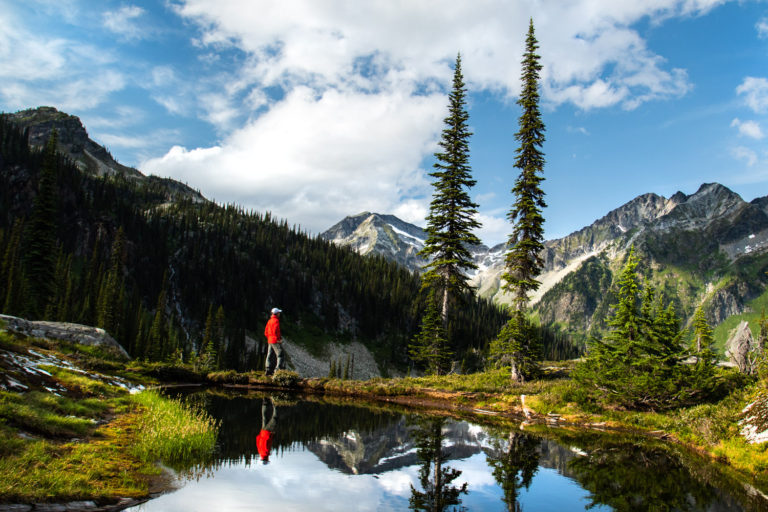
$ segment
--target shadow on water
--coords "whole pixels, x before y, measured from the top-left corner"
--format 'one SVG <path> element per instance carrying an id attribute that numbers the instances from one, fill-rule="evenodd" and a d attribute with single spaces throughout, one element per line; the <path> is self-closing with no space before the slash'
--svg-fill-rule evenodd
<path id="1" fill-rule="evenodd" d="M 258 503 L 301 510 L 420 510 L 434 512 L 449 510 L 578 510 L 659 511 L 755 511 L 768 509 L 766 497 L 722 467 L 676 445 L 640 437 L 560 429 L 534 433 L 521 430 L 519 425 L 478 425 L 437 416 L 417 414 L 407 408 L 279 394 L 233 393 L 220 390 L 185 394 L 184 399 L 202 407 L 222 422 L 214 461 L 192 472 L 193 477 L 178 491 L 149 502 L 133 510 L 205 510 L 206 504 L 200 493 L 220 493 L 216 502 L 220 510 L 233 499 L 241 510 Z M 248 482 L 233 493 L 234 482 Z M 326 497 L 318 503 L 317 493 Z"/>

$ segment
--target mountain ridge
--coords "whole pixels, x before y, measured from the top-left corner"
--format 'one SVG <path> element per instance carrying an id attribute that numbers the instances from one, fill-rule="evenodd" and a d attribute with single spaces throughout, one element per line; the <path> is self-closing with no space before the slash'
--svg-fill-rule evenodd
<path id="1" fill-rule="evenodd" d="M 737 194 L 719 183 L 704 183 L 692 195 L 679 191 L 667 198 L 654 193 L 641 194 L 588 225 L 564 237 L 544 241 L 544 268 L 539 278 L 543 285 L 530 299 L 543 320 L 566 327 L 575 321 L 581 336 L 603 322 L 595 315 L 605 315 L 609 309 L 610 285 L 629 247 L 634 246 L 644 261 L 644 277 L 656 282 L 674 300 L 683 319 L 687 321 L 697 306 L 704 305 L 710 321 L 717 325 L 729 316 L 750 311 L 747 303 L 765 291 L 765 279 L 761 271 L 751 283 L 741 269 L 756 260 L 768 270 L 768 196 L 746 202 Z M 500 288 L 504 265 L 505 243 L 490 248 L 484 246 L 473 248 L 473 256 L 479 268 L 467 275 L 479 294 L 503 305 L 510 299 Z M 363 246 L 366 254 L 375 253 L 395 260 L 396 251 L 383 251 L 374 243 L 363 244 L 356 238 L 363 213 L 345 219 L 334 226 L 345 225 L 345 237 L 327 236 L 331 229 L 320 236 L 358 251 Z M 368 241 L 384 237 L 371 231 L 373 224 L 368 224 L 365 230 Z M 365 213 L 370 216 L 391 220 L 393 216 Z M 420 270 L 412 261 L 406 261 L 412 271 Z M 681 285 L 680 294 L 673 290 L 672 282 Z M 663 276 L 672 273 L 674 278 L 666 282 Z M 422 233 L 421 227 L 408 225 Z M 424 260 L 415 260 L 423 266 Z"/>

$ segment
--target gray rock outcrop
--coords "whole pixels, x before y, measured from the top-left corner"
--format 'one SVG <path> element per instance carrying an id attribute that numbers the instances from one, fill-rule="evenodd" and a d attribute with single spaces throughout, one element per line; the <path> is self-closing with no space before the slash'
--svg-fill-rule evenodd
<path id="1" fill-rule="evenodd" d="M 736 364 L 740 372 L 748 374 L 753 374 L 755 370 L 755 360 L 754 353 L 756 345 L 747 321 L 742 321 L 736 329 L 733 330 L 726 343 L 726 354 L 732 362 Z"/>
<path id="2" fill-rule="evenodd" d="M 61 340 L 88 346 L 104 347 L 115 352 L 126 359 L 130 359 L 129 353 L 111 336 L 104 329 L 79 324 L 60 322 L 38 321 L 30 321 L 16 317 L 5 315 L 0 315 L 0 322 L 4 323 L 7 330 L 26 336 L 56 340 Z"/>

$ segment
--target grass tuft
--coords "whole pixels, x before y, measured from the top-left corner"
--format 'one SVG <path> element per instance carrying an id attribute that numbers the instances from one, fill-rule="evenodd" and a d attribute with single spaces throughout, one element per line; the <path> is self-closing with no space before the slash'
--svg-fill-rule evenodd
<path id="1" fill-rule="evenodd" d="M 177 469 L 189 467 L 208 458 L 213 452 L 219 427 L 219 423 L 211 417 L 202 409 L 166 398 L 154 391 L 145 391 L 132 396 L 132 400 L 142 408 L 143 412 L 137 426 L 137 442 L 133 449 L 134 455 L 145 461 L 152 461 L 159 459 Z"/>

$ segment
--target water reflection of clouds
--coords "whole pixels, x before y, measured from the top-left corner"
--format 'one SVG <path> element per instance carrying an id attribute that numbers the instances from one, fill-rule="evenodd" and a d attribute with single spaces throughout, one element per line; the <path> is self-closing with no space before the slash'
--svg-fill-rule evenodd
<path id="1" fill-rule="evenodd" d="M 342 510 L 377 511 L 402 510 L 407 509 L 411 482 L 416 483 L 416 467 L 377 476 L 369 475 L 346 475 L 337 471 L 328 471 L 327 466 L 309 451 L 285 451 L 268 465 L 252 464 L 249 468 L 243 464 L 224 467 L 217 470 L 213 478 L 202 479 L 193 485 L 188 484 L 177 491 L 128 510 L 138 512 L 190 512 L 263 510 L 290 511 L 338 511 Z"/>
<path id="2" fill-rule="evenodd" d="M 191 485 L 187 484 L 179 490 L 129 510 L 136 512 L 171 512 L 271 510 L 288 511 L 337 511 L 341 510 L 376 511 L 397 511 L 407 509 L 412 485 L 419 489 L 418 477 L 419 465 L 413 465 L 376 475 L 350 475 L 331 470 L 313 453 L 298 445 L 273 456 L 268 466 L 255 461 L 248 466 L 242 461 L 220 467 L 212 478 L 203 478 Z M 518 499 L 524 510 L 528 510 L 526 503 L 538 511 L 559 511 L 573 508 L 574 504 L 588 505 L 589 494 L 574 481 L 559 474 L 554 470 L 540 467 L 529 489 L 522 489 Z M 469 510 L 505 510 L 500 487 L 489 470 L 485 454 L 481 452 L 464 459 L 449 460 L 448 465 L 463 472 L 456 483 L 469 482 L 469 494 L 462 497 L 462 505 Z M 611 510 L 604 507 L 598 507 L 594 510 Z"/>

